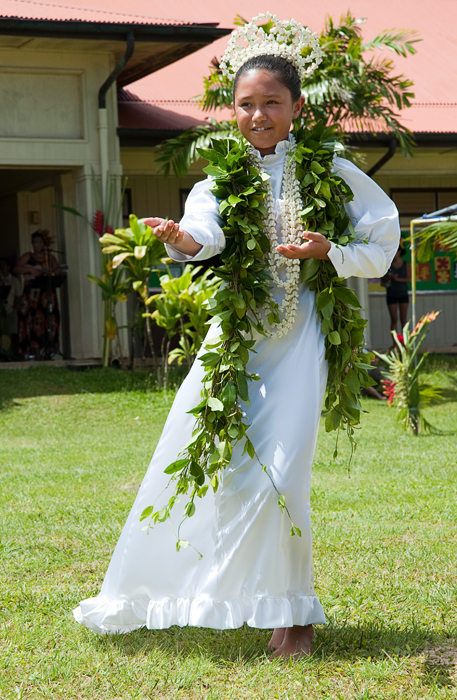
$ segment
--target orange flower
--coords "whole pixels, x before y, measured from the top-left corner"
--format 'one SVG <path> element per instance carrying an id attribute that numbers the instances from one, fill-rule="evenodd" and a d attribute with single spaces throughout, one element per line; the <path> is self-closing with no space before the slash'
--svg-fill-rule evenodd
<path id="1" fill-rule="evenodd" d="M 436 320 L 437 316 L 442 312 L 438 311 L 433 311 L 426 314 L 420 319 L 411 335 L 412 336 L 419 334 L 422 329 L 429 323 Z"/>

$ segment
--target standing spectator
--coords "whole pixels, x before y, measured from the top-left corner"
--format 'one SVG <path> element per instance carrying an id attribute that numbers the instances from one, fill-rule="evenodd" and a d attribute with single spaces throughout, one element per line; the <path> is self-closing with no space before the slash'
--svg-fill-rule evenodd
<path id="1" fill-rule="evenodd" d="M 388 272 L 383 279 L 386 289 L 386 298 L 390 316 L 391 324 L 391 331 L 397 331 L 398 321 L 398 309 L 400 314 L 400 321 L 402 330 L 407 321 L 409 301 L 408 290 L 408 285 L 411 280 L 411 265 L 404 260 L 405 250 L 401 245 L 397 251 Z"/>
<path id="2" fill-rule="evenodd" d="M 56 292 L 52 285 L 43 284 L 47 278 L 60 274 L 61 270 L 56 258 L 49 252 L 45 244 L 45 239 L 48 235 L 48 231 L 37 231 L 32 236 L 32 245 L 33 251 L 23 254 L 15 267 L 15 272 L 24 276 L 24 289 L 20 302 L 18 315 L 19 319 L 19 352 L 23 359 L 50 359 L 51 350 L 58 349 L 59 341 L 60 315 Z"/>

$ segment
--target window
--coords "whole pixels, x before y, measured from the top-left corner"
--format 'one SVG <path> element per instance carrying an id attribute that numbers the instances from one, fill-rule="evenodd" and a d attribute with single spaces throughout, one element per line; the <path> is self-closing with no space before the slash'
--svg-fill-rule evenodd
<path id="1" fill-rule="evenodd" d="M 411 219 L 420 217 L 425 213 L 430 213 L 452 205 L 457 203 L 457 188 L 439 188 L 441 189 L 425 188 L 409 189 L 403 188 L 391 189 L 391 198 L 395 203 L 399 211 L 401 229 L 409 231 L 409 223 Z"/>

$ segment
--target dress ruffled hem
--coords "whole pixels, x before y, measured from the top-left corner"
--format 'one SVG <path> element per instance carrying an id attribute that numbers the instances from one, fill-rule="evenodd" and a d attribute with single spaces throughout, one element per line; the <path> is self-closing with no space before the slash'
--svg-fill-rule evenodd
<path id="1" fill-rule="evenodd" d="M 324 611 L 316 595 L 306 596 L 290 595 L 286 597 L 262 597 L 252 598 L 246 597 L 222 601 L 215 601 L 207 597 L 191 598 L 167 598 L 157 601 L 143 599 L 135 600 L 120 599 L 116 600 L 101 595 L 84 601 L 73 611 L 76 620 L 88 628 L 100 634 L 128 633 L 145 626 L 149 629 L 166 629 L 174 625 L 201 627 L 216 629 L 233 629 L 241 627 L 244 623 L 253 628 L 266 629 L 291 627 L 295 625 L 326 624 Z"/>

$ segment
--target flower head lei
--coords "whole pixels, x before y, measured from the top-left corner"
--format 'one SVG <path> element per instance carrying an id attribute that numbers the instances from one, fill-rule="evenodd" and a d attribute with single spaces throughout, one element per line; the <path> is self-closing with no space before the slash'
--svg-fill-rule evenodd
<path id="1" fill-rule="evenodd" d="M 322 60 L 322 52 L 317 34 L 304 27 L 294 19 L 280 21 L 277 16 L 267 12 L 258 15 L 245 25 L 231 34 L 226 51 L 221 59 L 220 68 L 224 76 L 232 80 L 239 68 L 248 60 L 258 55 L 273 55 L 282 57 L 291 63 L 295 68 L 301 80 L 312 73 Z M 309 47 L 312 51 L 304 52 Z"/>

